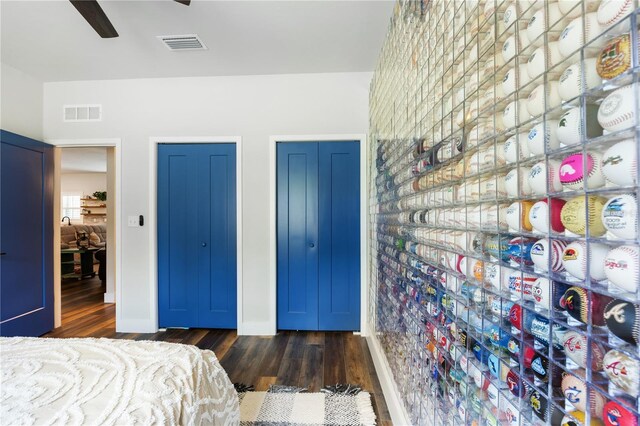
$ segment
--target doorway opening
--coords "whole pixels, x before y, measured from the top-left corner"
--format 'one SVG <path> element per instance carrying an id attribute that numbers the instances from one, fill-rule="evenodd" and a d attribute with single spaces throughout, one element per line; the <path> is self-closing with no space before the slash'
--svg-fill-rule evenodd
<path id="1" fill-rule="evenodd" d="M 117 147 L 106 145 L 88 145 L 64 144 L 56 147 L 54 157 L 54 287 L 55 327 L 65 326 L 67 322 L 91 315 L 99 320 L 99 325 L 107 334 L 115 332 L 116 316 L 116 282 L 118 265 L 116 229 L 117 220 L 116 209 L 118 197 L 116 181 L 117 159 Z"/>

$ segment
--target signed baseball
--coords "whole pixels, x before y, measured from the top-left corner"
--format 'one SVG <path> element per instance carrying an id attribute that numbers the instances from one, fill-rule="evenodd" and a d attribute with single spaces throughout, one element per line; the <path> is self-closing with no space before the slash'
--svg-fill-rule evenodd
<path id="1" fill-rule="evenodd" d="M 585 58 L 583 63 L 579 61 L 566 68 L 560 77 L 558 88 L 558 94 L 563 101 L 568 101 L 580 95 L 589 89 L 596 87 L 601 84 L 601 79 L 596 70 L 597 58 Z"/>
<path id="2" fill-rule="evenodd" d="M 628 128 L 636 124 L 635 105 L 635 94 L 638 93 L 638 88 L 634 83 L 617 89 L 607 96 L 601 104 L 598 110 L 597 117 L 599 123 L 602 128 L 610 132 L 614 132 Z"/>
<path id="3" fill-rule="evenodd" d="M 562 192 L 563 188 L 560 177 L 561 163 L 556 160 L 549 159 L 548 162 L 542 161 L 532 166 L 528 176 L 529 180 L 529 184 L 534 195 L 545 195 L 548 193 Z M 548 183 L 549 188 L 546 187 Z"/>
<path id="4" fill-rule="evenodd" d="M 640 361 L 629 356 L 623 352 L 613 349 L 606 353 L 603 360 L 604 370 L 612 383 L 632 397 L 637 398 L 640 394 L 639 390 L 640 384 Z"/>
<path id="5" fill-rule="evenodd" d="M 539 47 L 532 52 L 527 61 L 527 69 L 529 76 L 531 79 L 535 78 L 547 70 L 553 68 L 563 60 L 563 58 L 558 49 L 558 41 L 550 41 L 545 48 L 544 46 Z"/>
<path id="6" fill-rule="evenodd" d="M 604 405 L 606 401 L 604 397 L 590 385 L 588 387 L 584 380 L 586 375 L 583 369 L 573 370 L 571 374 L 565 374 L 562 380 L 561 388 L 566 400 L 570 402 L 576 409 L 586 413 L 587 409 L 593 417 L 601 418 Z"/>
<path id="7" fill-rule="evenodd" d="M 539 123 L 538 123 L 528 132 L 527 136 L 528 152 L 535 156 L 545 154 L 545 148 L 550 151 L 557 150 L 560 146 L 560 142 L 557 136 L 558 127 L 559 121 L 548 119 Z"/>
<path id="8" fill-rule="evenodd" d="M 602 221 L 608 232 L 621 239 L 636 239 L 638 235 L 637 198 L 635 194 L 631 193 L 614 196 L 607 201 L 602 210 Z"/>
<path id="9" fill-rule="evenodd" d="M 549 266 L 553 272 L 561 272 L 564 268 L 562 260 L 562 255 L 566 246 L 566 244 L 558 240 L 551 240 L 551 249 L 549 239 L 544 238 L 539 240 L 532 246 L 530 254 L 533 263 L 537 269 L 545 272 L 549 271 Z"/>
<path id="10" fill-rule="evenodd" d="M 635 185 L 637 181 L 637 145 L 634 139 L 629 139 L 617 143 L 604 152 L 602 163 L 603 172 L 607 180 L 615 185 L 624 186 L 628 186 Z"/>
<path id="11" fill-rule="evenodd" d="M 502 116 L 503 123 L 506 129 L 512 128 L 521 123 L 523 123 L 529 119 L 529 114 L 527 108 L 527 99 L 520 99 L 515 101 L 508 103 L 503 111 Z"/>
<path id="12" fill-rule="evenodd" d="M 603 26 L 598 23 L 596 13 L 587 13 L 584 17 L 580 16 L 572 20 L 562 32 L 559 37 L 558 44 L 560 53 L 566 58 L 573 54 L 577 50 L 581 48 L 586 44 L 591 42 L 604 31 Z M 601 38 L 589 45 L 596 47 L 602 47 L 605 41 Z M 587 25 L 583 26 L 583 17 L 586 24 Z"/>
<path id="13" fill-rule="evenodd" d="M 507 163 L 514 163 L 518 161 L 529 157 L 529 147 L 527 141 L 527 133 L 517 133 L 505 141 L 503 148 L 504 158 Z"/>
<path id="14" fill-rule="evenodd" d="M 524 200 L 522 201 L 517 201 L 511 204 L 506 210 L 506 221 L 509 228 L 510 229 L 517 232 L 521 230 L 531 231 L 532 227 L 529 221 L 529 212 L 533 204 L 531 201 Z"/>
<path id="15" fill-rule="evenodd" d="M 583 120 L 583 109 L 580 107 L 573 107 L 569 109 L 561 116 L 557 126 L 557 137 L 560 142 L 566 146 L 576 145 L 587 139 L 596 137 L 602 135 L 602 128 L 597 120 L 599 108 L 595 105 L 587 104 L 585 114 L 586 121 Z"/>
<path id="16" fill-rule="evenodd" d="M 606 278 L 604 263 L 606 257 L 609 251 L 609 246 L 600 243 L 590 242 L 588 252 L 586 241 L 575 241 L 566 246 L 562 254 L 562 260 L 565 270 L 574 277 L 580 280 L 585 280 L 588 274 L 592 280 L 601 281 Z M 589 259 L 589 269 L 587 272 L 587 259 Z"/>
<path id="17" fill-rule="evenodd" d="M 604 235 L 606 231 L 602 222 L 601 215 L 602 210 L 606 202 L 606 198 L 599 196 L 591 195 L 589 196 L 578 196 L 571 199 L 562 207 L 561 214 L 561 220 L 566 230 L 576 235 L 585 236 L 588 223 L 590 236 L 594 236 L 598 237 Z M 532 221 L 534 228 L 536 226 Z"/>
<path id="18" fill-rule="evenodd" d="M 527 196 L 531 194 L 531 188 L 529 184 L 528 175 L 530 171 L 530 168 L 523 166 L 510 170 L 505 177 L 504 187 L 509 197 Z"/>
<path id="19" fill-rule="evenodd" d="M 640 251 L 637 246 L 629 245 L 622 245 L 609 251 L 604 260 L 604 270 L 606 277 L 611 283 L 625 291 L 635 294 L 640 284 Z"/>
<path id="20" fill-rule="evenodd" d="M 565 231 L 565 226 L 561 219 L 561 211 L 565 205 L 565 201 L 561 199 L 551 198 L 551 209 L 549 209 L 546 198 L 537 202 L 532 206 L 529 217 L 530 222 L 533 228 L 536 232 L 545 234 L 549 232 L 549 225 L 552 231 L 557 232 L 561 232 Z"/>
<path id="21" fill-rule="evenodd" d="M 604 355 L 604 348 L 594 340 L 590 339 L 584 334 L 574 331 L 567 331 L 563 337 L 563 346 L 566 356 L 583 369 L 587 367 L 587 360 L 590 345 L 591 357 L 591 367 L 593 371 L 601 371 L 603 367 L 602 362 Z"/>
<path id="22" fill-rule="evenodd" d="M 543 83 L 535 87 L 529 94 L 527 100 L 527 110 L 531 116 L 537 116 L 543 113 L 560 105 L 562 101 L 559 95 L 559 82 L 551 80 L 546 83 Z"/>

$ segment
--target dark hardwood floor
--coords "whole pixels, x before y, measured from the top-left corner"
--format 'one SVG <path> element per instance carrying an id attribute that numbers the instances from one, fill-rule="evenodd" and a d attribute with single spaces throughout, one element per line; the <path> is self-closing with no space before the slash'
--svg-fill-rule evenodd
<path id="1" fill-rule="evenodd" d="M 104 289 L 97 278 L 78 281 L 62 281 L 62 325 L 43 337 L 100 337 L 139 340 L 156 340 L 193 345 L 214 351 L 233 383 L 253 384 L 257 390 L 266 390 L 270 384 L 282 384 L 306 387 L 311 391 L 319 391 L 323 386 L 339 383 L 357 384 L 372 394 L 372 401 L 379 425 L 391 425 L 390 417 L 365 339 L 347 332 L 281 332 L 272 337 L 237 336 L 235 330 L 197 329 L 171 329 L 153 334 L 115 333 L 115 304 L 103 304 Z"/>

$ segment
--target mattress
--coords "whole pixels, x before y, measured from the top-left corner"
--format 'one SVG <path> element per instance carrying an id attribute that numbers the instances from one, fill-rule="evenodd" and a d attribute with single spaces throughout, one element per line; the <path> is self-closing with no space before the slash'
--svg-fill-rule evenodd
<path id="1" fill-rule="evenodd" d="M 98 339 L 0 338 L 1 381 L 0 386 L 0 417 L 3 425 L 25 424 L 30 425 L 78 425 L 95 424 L 106 425 L 163 424 L 168 425 L 239 424 L 239 405 L 237 393 L 213 352 L 186 345 L 162 342 Z"/>

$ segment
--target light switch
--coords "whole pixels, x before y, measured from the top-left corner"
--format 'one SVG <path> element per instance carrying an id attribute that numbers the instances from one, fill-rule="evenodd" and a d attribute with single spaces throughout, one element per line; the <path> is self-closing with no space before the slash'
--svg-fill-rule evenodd
<path id="1" fill-rule="evenodd" d="M 139 225 L 139 217 L 137 216 L 128 216 L 127 226 L 130 227 L 138 227 Z"/>

